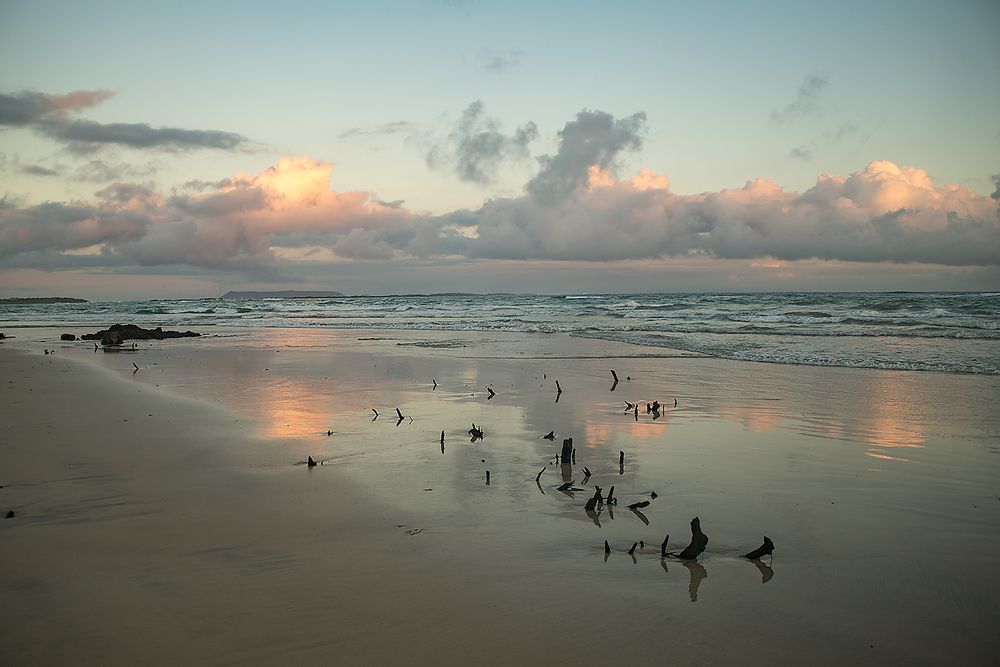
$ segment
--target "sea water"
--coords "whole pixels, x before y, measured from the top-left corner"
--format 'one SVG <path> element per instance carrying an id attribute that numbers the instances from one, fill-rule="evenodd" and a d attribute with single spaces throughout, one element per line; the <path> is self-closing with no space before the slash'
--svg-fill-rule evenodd
<path id="1" fill-rule="evenodd" d="M 666 348 L 704 356 L 762 362 L 1000 375 L 1000 293 L 792 293 L 642 294 L 544 295 L 516 294 L 445 294 L 293 299 L 281 298 L 226 300 L 219 298 L 89 302 L 85 303 L 0 305 L 0 329 L 21 326 L 75 326 L 97 330 L 118 322 L 211 332 L 211 327 L 313 327 L 463 331 L 469 330 L 531 332 L 598 338 L 644 346 L 653 351 Z"/>

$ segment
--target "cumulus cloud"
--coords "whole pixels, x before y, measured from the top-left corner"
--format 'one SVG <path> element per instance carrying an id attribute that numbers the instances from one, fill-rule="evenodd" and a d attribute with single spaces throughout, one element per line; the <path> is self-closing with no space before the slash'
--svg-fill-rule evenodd
<path id="1" fill-rule="evenodd" d="M 140 149 L 166 149 L 181 150 L 207 148 L 232 150 L 245 147 L 248 143 L 247 138 L 235 133 L 217 130 L 196 130 L 168 127 L 155 128 L 145 123 L 105 123 L 71 118 L 71 115 L 99 104 L 113 96 L 112 92 L 103 90 L 89 91 L 80 90 L 62 96 L 30 91 L 8 94 L 0 93 L 0 126 L 29 127 L 40 134 L 66 144 L 73 152 L 88 153 L 108 145 L 114 145 Z"/>
<path id="2" fill-rule="evenodd" d="M 674 193 L 666 176 L 644 168 L 628 179 L 614 173 L 619 152 L 638 147 L 644 118 L 640 113 L 620 121 L 599 112 L 582 112 L 560 132 L 560 151 L 540 162 L 540 170 L 521 196 L 491 199 L 478 208 L 433 215 L 412 213 L 399 202 L 385 203 L 372 192 L 337 192 L 331 188 L 332 165 L 305 157 L 285 158 L 260 174 L 244 174 L 164 194 L 149 183 L 115 183 L 95 193 L 93 200 L 28 206 L 6 198 L 0 202 L 0 266 L 56 267 L 61 255 L 68 265 L 81 266 L 83 252 L 91 266 L 122 267 L 178 266 L 294 276 L 297 267 L 340 260 L 453 261 L 490 259 L 580 261 L 660 260 L 664 258 L 800 260 L 823 260 L 999 266 L 1000 258 L 1000 177 L 992 197 L 955 185 L 935 185 L 925 170 L 878 160 L 847 176 L 824 174 L 805 192 L 788 191 L 773 181 L 758 178 L 736 188 L 692 194 Z"/>
<path id="3" fill-rule="evenodd" d="M 541 203 L 553 203 L 564 199 L 587 181 L 590 167 L 596 166 L 602 170 L 614 172 L 618 169 L 617 157 L 624 151 L 639 151 L 642 147 L 642 135 L 646 119 L 645 112 L 638 112 L 625 118 L 617 119 L 607 112 L 585 110 L 578 113 L 575 119 L 568 122 L 558 134 L 559 143 L 556 155 L 539 157 L 540 172 L 526 184 L 525 188 L 530 195 Z"/>
<path id="4" fill-rule="evenodd" d="M 788 192 L 772 181 L 757 179 L 740 188 L 693 195 L 673 194 L 666 181 L 649 172 L 619 182 L 594 167 L 587 188 L 577 188 L 570 197 L 550 206 L 529 197 L 491 200 L 476 212 L 465 212 L 444 221 L 476 231 L 463 237 L 460 250 L 465 256 L 515 259 L 612 260 L 696 256 L 735 258 L 819 259 L 857 261 L 921 262 L 960 265 L 1000 265 L 1000 222 L 997 218 L 997 201 L 956 185 L 935 187 L 925 171 L 880 160 L 847 177 L 822 175 L 813 187 L 802 193 Z M 441 236 L 454 244 L 453 233 Z"/>
<path id="5" fill-rule="evenodd" d="M 788 124 L 815 113 L 819 110 L 819 99 L 830 83 L 826 75 L 811 74 L 806 76 L 798 88 L 794 100 L 780 109 L 773 110 L 770 117 L 772 122 L 778 124 Z"/>
<path id="6" fill-rule="evenodd" d="M 128 262 L 142 266 L 174 264 L 211 268 L 263 267 L 273 262 L 272 245 L 333 244 L 356 228 L 377 230 L 388 239 L 411 215 L 404 210 L 380 205 L 369 192 L 337 193 L 328 187 L 333 166 L 302 157 L 281 159 L 278 164 L 257 175 L 240 174 L 220 182 L 206 193 L 163 195 L 150 184 L 115 184 L 97 192 L 93 201 L 6 208 L 0 211 L 0 259 L 32 252 L 75 250 L 100 245 L 110 264 Z M 344 254 L 362 256 L 382 253 L 383 238 L 368 237 L 374 250 L 363 248 L 365 238 L 355 237 L 344 243 Z"/>
<path id="7" fill-rule="evenodd" d="M 468 106 L 446 140 L 433 145 L 425 155 L 426 162 L 431 168 L 444 167 L 452 169 L 459 178 L 464 181 L 486 184 L 494 182 L 499 166 L 506 160 L 524 159 L 528 157 L 528 145 L 539 136 L 536 124 L 530 121 L 517 129 L 509 136 L 502 133 L 499 121 L 486 115 L 483 103 L 478 100 Z"/>

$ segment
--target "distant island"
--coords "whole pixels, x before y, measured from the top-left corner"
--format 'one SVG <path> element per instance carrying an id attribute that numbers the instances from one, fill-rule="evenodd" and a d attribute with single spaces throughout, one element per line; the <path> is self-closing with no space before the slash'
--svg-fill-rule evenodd
<path id="1" fill-rule="evenodd" d="M 11 298 L 0 298 L 0 304 L 10 305 L 23 304 L 40 304 L 63 303 L 88 303 L 86 299 L 66 297 L 15 297 Z"/>
<path id="2" fill-rule="evenodd" d="M 287 290 L 283 291 L 229 291 L 220 298 L 230 300 L 249 299 L 272 298 L 321 298 L 344 297 L 344 294 L 336 291 L 306 291 Z"/>

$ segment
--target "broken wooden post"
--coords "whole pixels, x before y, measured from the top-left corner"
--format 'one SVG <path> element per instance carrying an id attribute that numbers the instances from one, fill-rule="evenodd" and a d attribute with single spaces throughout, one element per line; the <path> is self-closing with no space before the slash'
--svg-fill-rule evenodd
<path id="1" fill-rule="evenodd" d="M 433 386 L 432 390 L 436 390 L 437 384 L 436 379 L 433 379 L 432 377 Z"/>
<path id="2" fill-rule="evenodd" d="M 311 468 L 312 467 L 316 467 L 317 463 L 311 456 L 307 456 L 307 466 Z"/>
<path id="3" fill-rule="evenodd" d="M 618 502 L 614 498 L 614 493 L 615 487 L 613 484 L 610 489 L 605 502 L 609 505 L 609 506 Z"/>
<path id="4" fill-rule="evenodd" d="M 661 545 L 661 558 L 667 558 L 667 551 L 666 551 L 669 539 L 669 534 L 667 534 L 664 540 Z"/>
<path id="5" fill-rule="evenodd" d="M 442 431 L 440 437 L 440 443 L 443 447 L 445 440 L 445 431 Z"/>
<path id="6" fill-rule="evenodd" d="M 610 546 L 607 540 L 605 540 L 604 544 L 604 548 L 605 554 L 610 554 L 611 550 Z"/>
<path id="7" fill-rule="evenodd" d="M 624 452 L 620 450 L 619 463 L 620 467 L 623 467 L 624 463 Z"/>
<path id="8" fill-rule="evenodd" d="M 487 400 L 491 399 L 496 395 L 494 391 L 491 387 L 487 387 L 486 389 L 487 389 L 489 395 Z"/>
<path id="9" fill-rule="evenodd" d="M 774 543 L 766 536 L 764 536 L 764 541 L 762 545 L 756 549 L 742 556 L 748 559 L 753 560 L 761 559 L 760 558 L 765 555 L 772 555 L 774 548 Z"/>
<path id="10" fill-rule="evenodd" d="M 693 560 L 705 550 L 709 541 L 708 536 L 702 531 L 699 518 L 695 517 L 691 522 L 691 526 L 692 538 L 690 544 L 676 557 L 682 560 Z"/>
<path id="11" fill-rule="evenodd" d="M 491 475 L 489 470 L 487 470 L 486 473 L 486 484 L 489 485 L 490 485 L 491 481 Z"/>
<path id="12" fill-rule="evenodd" d="M 571 436 L 570 438 L 564 439 L 562 444 L 561 457 L 564 462 L 568 462 L 572 458 L 573 443 L 573 439 Z"/>
<path id="13" fill-rule="evenodd" d="M 584 465 L 583 470 L 585 477 L 590 477 L 592 474 L 590 470 L 585 466 Z"/>
<path id="14" fill-rule="evenodd" d="M 402 420 L 404 417 L 398 407 L 396 408 L 396 412 L 397 414 L 399 419 Z"/>
<path id="15" fill-rule="evenodd" d="M 633 510 L 644 508 L 650 505 L 650 501 L 642 501 L 627 505 L 628 509 Z"/>
<path id="16" fill-rule="evenodd" d="M 633 555 L 638 545 L 639 544 L 634 542 L 632 546 L 628 552 L 629 555 Z"/>
<path id="17" fill-rule="evenodd" d="M 541 476 L 545 471 L 547 468 L 547 466 L 540 470 L 536 476 L 535 481 L 537 482 L 539 481 Z"/>
<path id="18" fill-rule="evenodd" d="M 555 435 L 554 431 L 550 431 L 549 433 L 541 437 L 548 440 L 553 440 L 555 439 Z"/>

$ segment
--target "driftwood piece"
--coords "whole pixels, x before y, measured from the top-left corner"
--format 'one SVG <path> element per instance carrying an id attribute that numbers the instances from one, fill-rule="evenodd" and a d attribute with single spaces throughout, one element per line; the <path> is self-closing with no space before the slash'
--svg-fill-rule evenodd
<path id="1" fill-rule="evenodd" d="M 690 523 L 691 527 L 692 537 L 690 544 L 680 553 L 675 556 L 682 560 L 695 560 L 705 549 L 709 541 L 708 536 L 702 531 L 699 518 L 695 516 Z"/>
<path id="2" fill-rule="evenodd" d="M 590 470 L 585 465 L 583 468 L 583 472 L 585 476 L 589 478 L 592 474 Z"/>
<path id="3" fill-rule="evenodd" d="M 550 431 L 550 432 L 543 436 L 541 437 L 548 440 L 553 440 L 555 439 L 555 435 L 554 431 Z"/>
<path id="4" fill-rule="evenodd" d="M 628 552 L 629 555 L 633 555 L 638 545 L 638 543 L 637 542 L 632 544 L 632 546 Z"/>
<path id="5" fill-rule="evenodd" d="M 312 467 L 314 467 L 318 465 L 316 461 L 310 456 L 308 456 L 307 459 L 307 466 L 311 468 Z"/>
<path id="6" fill-rule="evenodd" d="M 664 540 L 661 545 L 661 558 L 667 557 L 667 551 L 666 551 L 669 539 L 669 534 L 667 534 Z"/>
<path id="7" fill-rule="evenodd" d="M 605 554 L 610 554 L 611 550 L 610 546 L 607 540 L 605 540 L 604 545 L 604 550 Z"/>
<path id="8" fill-rule="evenodd" d="M 617 501 L 614 497 L 614 491 L 616 486 L 612 485 L 605 501 L 606 505 L 612 505 L 617 503 Z"/>
<path id="9" fill-rule="evenodd" d="M 642 501 L 627 505 L 628 509 L 633 510 L 644 508 L 650 505 L 650 501 Z"/>
<path id="10" fill-rule="evenodd" d="M 742 556 L 753 561 L 759 559 L 763 556 L 772 554 L 774 549 L 774 544 L 771 539 L 764 535 L 764 540 L 762 545 L 756 549 Z"/>
<path id="11" fill-rule="evenodd" d="M 487 400 L 491 400 L 496 394 L 492 388 L 491 387 L 487 387 L 488 396 Z"/>
<path id="12" fill-rule="evenodd" d="M 397 415 L 400 420 L 404 419 L 405 418 L 397 406 L 396 411 Z"/>
<path id="13" fill-rule="evenodd" d="M 561 455 L 562 460 L 567 462 L 571 459 L 572 455 L 573 447 L 573 438 L 572 437 L 563 440 Z"/>
<path id="14" fill-rule="evenodd" d="M 547 466 L 542 469 L 541 469 L 536 476 L 535 481 L 537 482 L 539 481 L 541 476 L 545 471 L 547 468 Z"/>

